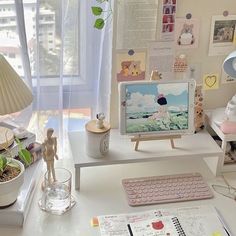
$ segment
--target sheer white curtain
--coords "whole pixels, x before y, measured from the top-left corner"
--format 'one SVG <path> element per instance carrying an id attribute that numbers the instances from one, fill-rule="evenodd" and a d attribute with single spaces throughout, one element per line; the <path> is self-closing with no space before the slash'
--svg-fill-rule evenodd
<path id="1" fill-rule="evenodd" d="M 57 116 L 50 124 L 54 128 L 58 129 L 58 135 L 62 138 L 70 121 L 64 122 L 65 114 L 69 115 L 69 112 L 63 113 L 66 109 L 89 108 L 91 111 L 91 118 L 94 118 L 97 112 L 104 112 L 109 119 L 109 110 L 111 77 L 112 51 L 112 18 L 109 19 L 102 30 L 98 30 L 93 27 L 95 19 L 91 11 L 91 6 L 101 4 L 97 1 L 93 0 L 47 0 L 49 1 L 39 0 L 32 1 L 24 0 L 15 0 L 15 6 L 21 49 L 22 64 L 24 69 L 25 80 L 32 89 L 34 94 L 34 99 L 33 110 L 39 114 L 42 112 L 54 111 Z M 105 12 L 110 3 L 113 4 L 113 0 L 102 3 Z M 46 124 L 39 120 L 35 128 L 39 129 Z"/>

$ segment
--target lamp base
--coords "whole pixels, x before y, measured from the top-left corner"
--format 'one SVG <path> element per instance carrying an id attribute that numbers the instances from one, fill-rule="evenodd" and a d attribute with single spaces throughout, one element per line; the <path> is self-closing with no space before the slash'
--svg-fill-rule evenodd
<path id="1" fill-rule="evenodd" d="M 4 127 L 1 127 L 0 125 L 0 150 L 3 150 L 7 148 L 11 145 L 13 144 L 14 140 L 14 134 L 12 130 L 8 128 Z"/>

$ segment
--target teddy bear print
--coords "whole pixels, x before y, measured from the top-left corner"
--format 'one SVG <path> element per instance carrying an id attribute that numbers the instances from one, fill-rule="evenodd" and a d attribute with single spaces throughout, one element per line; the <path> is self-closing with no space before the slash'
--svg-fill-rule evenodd
<path id="1" fill-rule="evenodd" d="M 142 71 L 141 70 L 140 63 L 142 62 L 138 61 L 132 61 L 129 67 L 129 75 L 133 76 L 137 76 L 141 74 Z"/>
<path id="2" fill-rule="evenodd" d="M 186 22 L 183 26 L 183 27 L 177 41 L 178 45 L 192 45 L 195 41 L 195 39 L 193 33 L 193 29 L 194 25 L 192 24 L 186 24 Z"/>
<path id="3" fill-rule="evenodd" d="M 122 75 L 123 76 L 128 76 L 129 74 L 129 68 L 131 64 L 131 61 L 123 61 L 121 64 L 121 68 L 122 68 L 120 72 Z"/>

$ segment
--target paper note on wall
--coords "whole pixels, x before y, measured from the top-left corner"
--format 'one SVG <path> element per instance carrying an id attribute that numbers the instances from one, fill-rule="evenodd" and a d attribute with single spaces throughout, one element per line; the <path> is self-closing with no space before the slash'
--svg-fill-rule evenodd
<path id="1" fill-rule="evenodd" d="M 152 42 L 149 44 L 148 53 L 148 75 L 146 76 L 150 76 L 152 71 L 155 70 L 162 74 L 161 75 L 162 79 L 169 80 L 174 79 L 173 67 L 174 61 L 174 46 L 173 42 L 163 42 L 155 41 L 157 42 Z"/>
<path id="2" fill-rule="evenodd" d="M 117 29 L 116 48 L 118 49 L 143 48 L 147 48 L 147 44 L 148 42 L 156 40 L 157 31 L 158 13 L 158 0 L 119 0 L 117 4 Z"/>
<path id="3" fill-rule="evenodd" d="M 217 74 L 207 74 L 203 76 L 203 89 L 206 90 L 218 89 L 219 87 L 219 75 Z"/>

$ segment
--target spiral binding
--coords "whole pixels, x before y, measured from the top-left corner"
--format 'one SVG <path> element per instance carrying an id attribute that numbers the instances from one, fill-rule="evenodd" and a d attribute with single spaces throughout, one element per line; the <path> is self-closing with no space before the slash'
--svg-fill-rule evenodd
<path id="1" fill-rule="evenodd" d="M 179 236 L 186 236 L 186 235 L 177 217 L 174 217 L 171 219 L 177 231 L 178 235 Z"/>

